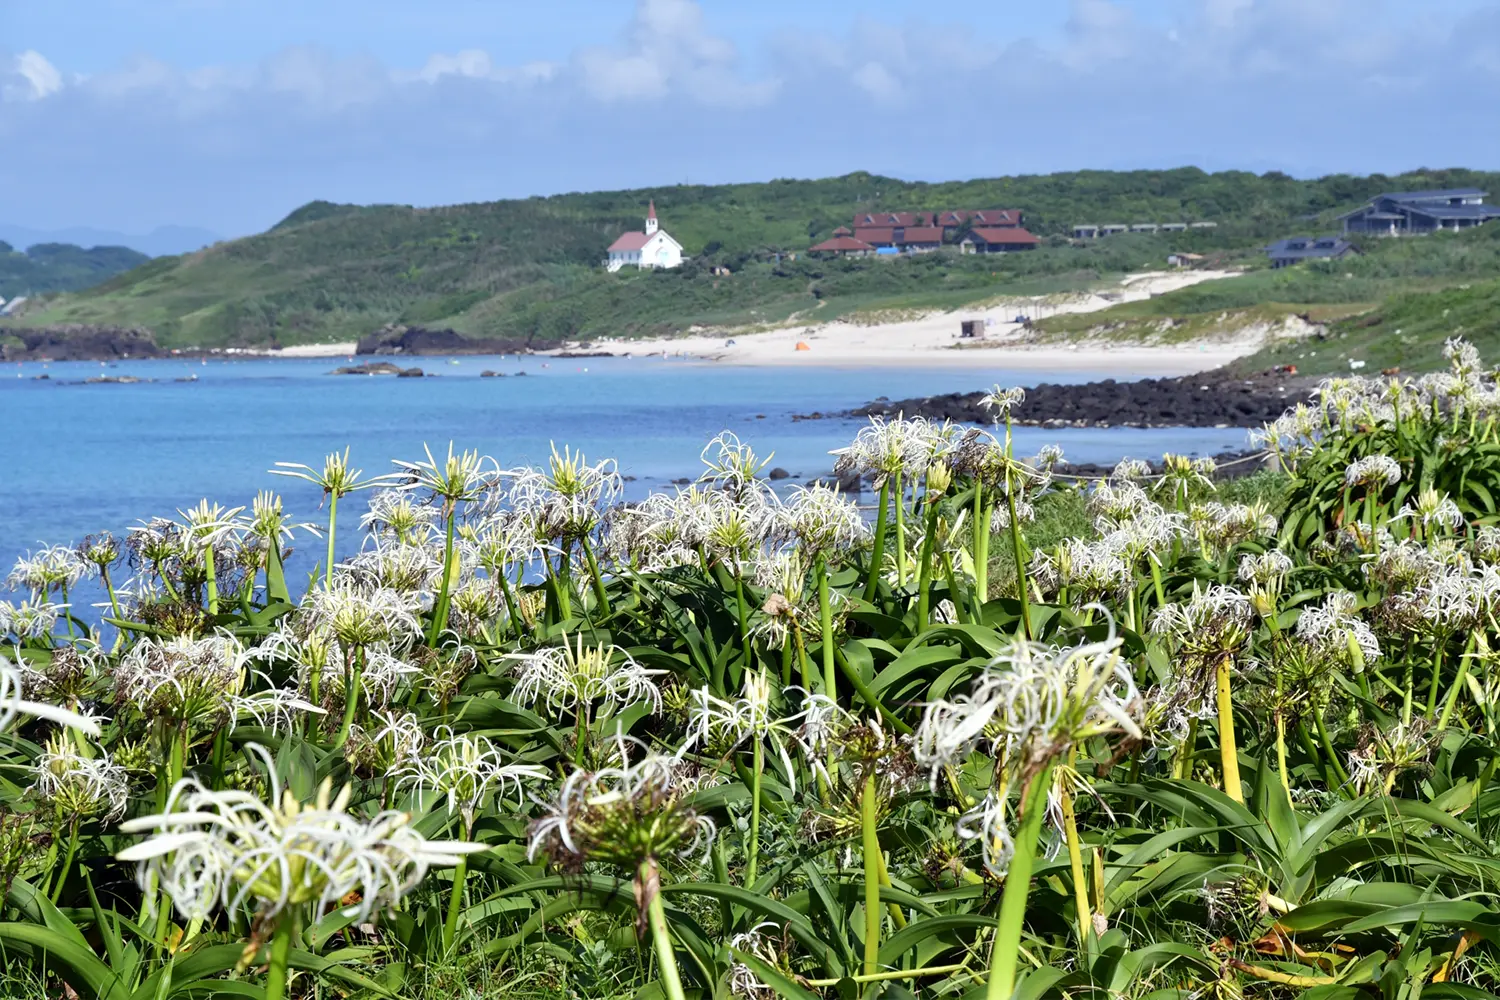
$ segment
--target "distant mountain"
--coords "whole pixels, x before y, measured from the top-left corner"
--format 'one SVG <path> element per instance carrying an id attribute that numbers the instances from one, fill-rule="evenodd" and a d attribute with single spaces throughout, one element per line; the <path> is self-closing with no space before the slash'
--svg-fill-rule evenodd
<path id="1" fill-rule="evenodd" d="M 104 246 L 128 247 L 150 257 L 188 253 L 218 242 L 222 237 L 205 229 L 181 226 L 161 226 L 146 234 L 132 234 L 86 227 L 74 227 L 56 230 L 39 230 L 0 222 L 0 240 L 17 247 L 26 247 L 36 244 L 57 243 L 91 247 Z"/>
<path id="2" fill-rule="evenodd" d="M 148 256 L 135 250 L 120 246 L 97 246 L 86 249 L 72 244 L 50 243 L 34 244 L 24 251 L 17 251 L 4 241 L 0 241 L 0 298 L 8 299 L 18 296 L 34 296 L 49 292 L 77 291 L 89 288 L 148 262 Z"/>

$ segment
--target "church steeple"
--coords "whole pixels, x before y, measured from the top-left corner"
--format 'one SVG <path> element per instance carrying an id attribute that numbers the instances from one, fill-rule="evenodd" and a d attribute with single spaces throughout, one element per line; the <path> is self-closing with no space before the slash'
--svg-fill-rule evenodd
<path id="1" fill-rule="evenodd" d="M 648 204 L 648 211 L 645 223 L 645 232 L 647 236 L 651 236 L 657 232 L 659 225 L 653 199 Z"/>

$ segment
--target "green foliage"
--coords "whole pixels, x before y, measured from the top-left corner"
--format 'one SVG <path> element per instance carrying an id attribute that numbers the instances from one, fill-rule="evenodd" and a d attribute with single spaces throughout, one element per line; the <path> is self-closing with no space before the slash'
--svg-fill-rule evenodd
<path id="1" fill-rule="evenodd" d="M 749 448 L 721 435 L 693 488 L 623 507 L 614 466 L 565 451 L 540 470 L 505 470 L 472 451 L 399 463 L 400 475 L 363 480 L 344 455 L 276 470 L 323 488 L 329 551 L 356 520 L 367 538 L 292 603 L 279 563 L 288 538 L 312 533 L 265 493 L 245 512 L 203 505 L 132 533 L 130 594 L 110 583 L 123 553 L 107 536 L 25 557 L 8 577 L 19 598 L 0 605 L 0 708 L 19 721 L 0 736 L 0 981 L 15 992 L 115 1000 L 201 995 L 455 998 L 496 991 L 540 997 L 824 997 L 992 992 L 1002 1000 L 1190 996 L 1485 997 L 1500 988 L 1496 970 L 1500 643 L 1500 426 L 1496 378 L 1467 344 L 1453 344 L 1449 372 L 1419 381 L 1343 380 L 1266 430 L 1282 470 L 1217 484 L 1204 463 L 1165 457 L 1160 475 L 1124 462 L 1103 481 L 1062 483 L 997 437 L 914 421 L 871 422 L 842 458 L 847 470 L 887 481 L 871 532 L 857 507 L 826 486 L 773 494 Z M 106 587 L 112 612 L 98 628 L 64 613 L 90 569 Z M 991 529 L 1023 550 L 1000 597 L 985 582 Z M 353 499 L 377 488 L 361 520 Z"/>
<path id="2" fill-rule="evenodd" d="M 1315 181 L 1185 169 L 1164 171 L 1086 172 L 928 184 L 858 173 L 831 179 L 587 193 L 426 209 L 310 202 L 264 233 L 138 270 L 100 288 L 59 301 L 33 320 L 147 326 L 165 346 L 219 346 L 357 339 L 389 321 L 441 325 L 478 335 L 522 338 L 544 345 L 564 338 L 681 331 L 698 324 L 742 325 L 784 321 L 794 316 L 816 321 L 866 309 L 949 308 L 998 295 L 1077 289 L 1100 275 L 1159 264 L 1170 250 L 1230 251 L 1285 235 L 1311 213 L 1323 224 L 1380 190 L 1464 184 L 1496 187 L 1500 177 L 1469 171 L 1430 171 L 1398 177 L 1330 177 Z M 849 222 L 856 211 L 1021 207 L 1032 230 L 1048 238 L 1041 251 L 966 262 L 949 253 L 917 260 L 822 263 L 786 260 Z M 606 247 L 620 232 L 639 227 L 645 203 L 653 197 L 666 228 L 683 244 L 694 263 L 672 274 L 601 273 Z M 1064 238 L 1078 222 L 1214 219 L 1219 228 L 1151 237 L 1128 234 L 1069 249 Z M 1373 301 L 1378 275 L 1344 287 L 1342 301 Z M 1247 292 L 1255 301 L 1300 291 L 1288 288 Z M 713 265 L 731 267 L 731 277 L 711 275 Z"/>
<path id="3" fill-rule="evenodd" d="M 34 296 L 56 292 L 76 291 L 96 286 L 114 276 L 138 267 L 150 260 L 146 255 L 124 247 L 96 247 L 87 249 L 69 244 L 35 244 L 22 253 L 0 241 L 0 298 L 8 299 L 19 295 Z"/>

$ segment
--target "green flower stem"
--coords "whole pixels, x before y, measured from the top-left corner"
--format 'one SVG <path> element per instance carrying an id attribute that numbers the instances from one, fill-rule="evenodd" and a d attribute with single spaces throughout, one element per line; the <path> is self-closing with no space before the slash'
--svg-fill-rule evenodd
<path id="1" fill-rule="evenodd" d="M 1335 750 L 1324 718 L 1326 706 L 1318 706 L 1314 714 L 1315 726 L 1321 743 L 1328 760 L 1336 775 L 1340 786 L 1348 785 L 1349 778 Z"/>
<path id="2" fill-rule="evenodd" d="M 898 587 L 904 587 L 906 583 L 906 556 L 904 500 L 905 495 L 901 471 L 894 473 L 894 487 L 893 491 L 895 503 L 896 559 L 897 581 Z"/>
<path id="3" fill-rule="evenodd" d="M 749 614 L 745 591 L 742 568 L 736 567 L 733 573 L 735 588 L 739 635 L 746 669 L 751 669 L 754 661 L 748 623 Z"/>
<path id="4" fill-rule="evenodd" d="M 450 501 L 446 506 L 446 527 L 443 565 L 439 593 L 434 607 L 428 638 L 428 645 L 435 648 L 446 625 L 447 621 L 453 571 L 453 553 L 455 536 L 456 508 Z"/>
<path id="5" fill-rule="evenodd" d="M 325 575 L 325 587 L 331 588 L 335 553 L 335 540 L 337 520 L 337 510 L 339 494 L 336 490 L 330 493 L 330 507 L 328 529 L 327 556 Z"/>
<path id="6" fill-rule="evenodd" d="M 1224 790 L 1227 795 L 1243 805 L 1244 799 L 1240 777 L 1230 681 L 1231 658 L 1223 655 L 1216 666 L 1216 695 L 1222 772 Z"/>
<path id="7" fill-rule="evenodd" d="M 832 700 L 837 701 L 831 598 L 828 567 L 826 556 L 820 553 L 815 559 L 815 574 L 818 593 L 824 694 Z"/>
<path id="8" fill-rule="evenodd" d="M 869 708 L 874 710 L 894 728 L 904 735 L 911 735 L 913 731 L 912 727 L 889 709 L 878 696 L 869 687 L 839 648 L 835 648 L 836 660 L 843 673 L 857 693 Z"/>
<path id="9" fill-rule="evenodd" d="M 454 867 L 452 886 L 443 929 L 443 947 L 445 953 L 451 953 L 453 948 L 464 895 L 467 871 L 467 855 L 460 855 Z M 471 835 L 467 824 L 460 822 L 460 841 L 467 842 Z"/>
<path id="10" fill-rule="evenodd" d="M 973 597 L 975 620 L 979 621 L 982 617 L 982 607 L 988 596 L 988 558 L 989 526 L 986 507 L 984 503 L 982 484 L 976 479 L 974 486 L 974 495 L 972 513 L 972 538 L 971 551 L 974 573 L 974 588 Z"/>
<path id="11" fill-rule="evenodd" d="M 588 537 L 584 535 L 580 540 L 590 574 L 597 606 L 600 612 L 607 615 L 610 611 L 610 605 L 606 589 L 596 557 Z"/>
<path id="12" fill-rule="evenodd" d="M 1092 928 L 1092 916 L 1087 894 L 1087 884 L 1084 874 L 1080 839 L 1077 827 L 1072 793 L 1059 782 L 1059 796 L 1074 892 L 1080 950 L 1087 946 Z M 1074 755 L 1070 751 L 1070 760 Z"/>
<path id="13" fill-rule="evenodd" d="M 1152 577 L 1154 590 L 1158 607 L 1164 606 L 1166 602 L 1160 564 L 1154 555 L 1148 555 L 1147 560 Z"/>
<path id="14" fill-rule="evenodd" d="M 211 544 L 205 548 L 203 555 L 203 563 L 206 576 L 207 610 L 210 615 L 216 615 L 218 611 L 218 597 L 216 575 L 216 562 L 214 558 L 213 548 Z"/>
<path id="15" fill-rule="evenodd" d="M 288 965 L 291 946 L 296 933 L 297 917 L 295 907 L 286 913 L 277 922 L 270 945 L 267 977 L 264 995 L 265 1000 L 284 1000 L 287 989 L 289 976 Z"/>
<path id="16" fill-rule="evenodd" d="M 1465 685 L 1470 669 L 1470 661 L 1473 656 L 1487 658 L 1489 650 L 1487 640 L 1482 632 L 1476 632 L 1471 635 L 1470 644 L 1460 662 L 1457 674 L 1449 689 L 1437 727 L 1439 733 L 1447 728 L 1460 691 Z"/>
<path id="17" fill-rule="evenodd" d="M 586 704 L 580 699 L 576 712 L 575 725 L 575 735 L 574 764 L 581 769 L 584 763 L 588 732 L 588 722 Z"/>
<path id="18" fill-rule="evenodd" d="M 783 643 L 781 651 L 781 677 L 783 689 L 792 686 L 793 648 L 792 642 L 788 641 Z"/>
<path id="19" fill-rule="evenodd" d="M 867 766 L 861 800 L 861 820 L 864 881 L 864 937 L 863 974 L 867 977 L 875 975 L 878 970 L 882 913 L 879 899 L 881 856 L 877 826 L 877 786 L 874 766 Z"/>
<path id="20" fill-rule="evenodd" d="M 566 620 L 572 618 L 571 595 L 572 586 L 571 577 L 571 561 L 569 553 L 565 548 L 560 557 L 556 588 L 559 601 L 559 612 L 561 620 Z"/>
<path id="21" fill-rule="evenodd" d="M 812 670 L 801 628 L 794 622 L 792 626 L 793 637 L 800 674 L 802 679 L 803 687 L 809 691 L 813 690 Z"/>
<path id="22" fill-rule="evenodd" d="M 355 650 L 351 667 L 346 670 L 346 680 L 344 694 L 344 712 L 340 728 L 333 746 L 340 749 L 347 740 L 357 712 L 362 683 L 363 650 Z"/>
<path id="23" fill-rule="evenodd" d="M 919 631 L 930 624 L 931 612 L 932 560 L 938 516 L 937 503 L 931 503 L 927 512 L 925 532 L 919 557 L 917 626 Z"/>
<path id="24" fill-rule="evenodd" d="M 495 574 L 500 583 L 503 596 L 510 619 L 510 624 L 518 641 L 524 641 L 524 625 L 517 602 L 507 577 L 503 572 Z"/>
<path id="25" fill-rule="evenodd" d="M 890 497 L 890 483 L 888 479 L 881 484 L 873 542 L 863 598 L 866 602 L 872 602 L 875 597 L 883 558 L 888 526 L 888 509 Z"/>
<path id="26" fill-rule="evenodd" d="M 649 859 L 640 863 L 638 879 L 645 886 L 648 897 L 648 920 L 658 965 L 662 991 L 667 1000 L 686 1000 L 670 937 L 670 931 L 665 915 L 663 899 L 659 890 L 657 868 L 654 860 Z"/>
<path id="27" fill-rule="evenodd" d="M 745 881 L 745 889 L 754 891 L 758 870 L 758 854 L 762 805 L 762 774 L 764 767 L 762 739 L 756 737 L 753 744 L 753 757 L 751 779 L 751 816 L 746 846 L 747 862 Z"/>
<path id="28" fill-rule="evenodd" d="M 1015 562 L 1017 587 L 1017 593 L 1020 603 L 1023 634 L 1027 639 L 1033 638 L 1029 616 L 1028 579 L 1023 539 L 1017 515 L 1015 494 L 1010 485 L 1010 473 L 1007 469 L 1007 485 L 1006 498 L 1009 515 L 1009 526 Z"/>
<path id="29" fill-rule="evenodd" d="M 1426 715 L 1430 720 L 1436 711 L 1441 680 L 1441 673 L 1444 649 L 1446 642 L 1445 638 L 1438 641 L 1434 654 L 1426 710 Z M 1473 646 L 1473 634 L 1471 633 L 1460 661 L 1461 665 L 1467 663 L 1468 656 Z"/>
<path id="30" fill-rule="evenodd" d="M 954 607 L 956 622 L 963 625 L 966 621 L 966 615 L 964 609 L 965 603 L 961 598 L 957 585 L 957 581 L 951 553 L 944 552 L 941 557 L 942 567 L 950 601 Z"/>
<path id="31" fill-rule="evenodd" d="M 1018 956 L 1037 843 L 1047 802 L 1046 793 L 1054 762 L 1050 757 L 1025 787 L 1019 828 L 1015 838 L 1014 851 L 1005 879 L 991 959 L 991 968 L 986 991 L 987 1000 L 1010 1000 L 1014 989 Z"/>

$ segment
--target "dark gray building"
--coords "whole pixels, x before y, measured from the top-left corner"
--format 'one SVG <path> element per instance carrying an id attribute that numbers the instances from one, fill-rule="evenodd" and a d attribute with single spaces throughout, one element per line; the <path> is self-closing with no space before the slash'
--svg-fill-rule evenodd
<path id="1" fill-rule="evenodd" d="M 1335 237 L 1310 238 L 1306 237 L 1295 237 L 1281 240 L 1266 247 L 1265 250 L 1274 268 L 1286 267 L 1311 259 L 1339 259 L 1359 252 L 1349 242 Z"/>
<path id="2" fill-rule="evenodd" d="M 1483 203 L 1489 193 L 1475 188 L 1386 193 L 1379 196 L 1363 207 L 1340 217 L 1346 234 L 1355 232 L 1394 235 L 1430 233 L 1439 230 L 1457 230 L 1479 225 L 1493 218 L 1500 218 L 1500 206 L 1489 206 Z"/>

